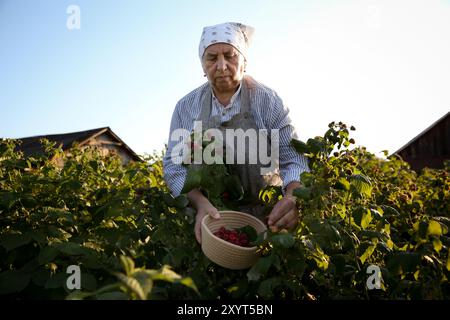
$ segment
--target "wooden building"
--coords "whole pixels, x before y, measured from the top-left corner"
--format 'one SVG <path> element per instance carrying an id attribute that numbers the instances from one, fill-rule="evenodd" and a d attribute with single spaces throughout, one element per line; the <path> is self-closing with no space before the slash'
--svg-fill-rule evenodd
<path id="1" fill-rule="evenodd" d="M 142 159 L 128 146 L 108 127 L 101 128 L 84 131 L 61 134 L 47 135 L 19 138 L 22 142 L 18 149 L 24 152 L 25 156 L 38 155 L 42 155 L 44 151 L 40 142 L 41 139 L 45 138 L 56 143 L 57 146 L 61 146 L 64 152 L 70 152 L 70 149 L 76 142 L 80 148 L 91 146 L 95 146 L 99 148 L 103 155 L 114 153 L 118 154 L 123 164 L 126 164 L 130 161 L 142 161 Z"/>
<path id="2" fill-rule="evenodd" d="M 446 112 L 448 113 L 438 120 L 418 135 L 397 151 L 394 153 L 401 156 L 403 160 L 404 160 L 410 164 L 412 169 L 418 172 L 424 167 L 435 168 L 444 168 L 444 161 L 450 159 L 450 112 Z"/>

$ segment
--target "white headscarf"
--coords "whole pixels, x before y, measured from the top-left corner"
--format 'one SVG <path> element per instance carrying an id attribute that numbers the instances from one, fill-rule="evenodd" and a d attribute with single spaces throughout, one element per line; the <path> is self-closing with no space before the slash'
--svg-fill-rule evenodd
<path id="1" fill-rule="evenodd" d="M 254 27 L 247 26 L 240 23 L 228 22 L 226 23 L 204 27 L 202 35 L 199 46 L 199 56 L 201 61 L 207 47 L 213 44 L 218 43 L 227 43 L 233 45 L 244 57 L 247 61 L 247 55 L 248 49 L 252 39 L 254 31 Z"/>

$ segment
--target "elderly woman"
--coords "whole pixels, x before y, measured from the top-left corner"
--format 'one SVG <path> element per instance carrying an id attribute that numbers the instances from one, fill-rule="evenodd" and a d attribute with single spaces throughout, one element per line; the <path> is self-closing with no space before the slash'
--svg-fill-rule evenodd
<path id="1" fill-rule="evenodd" d="M 229 129 L 256 130 L 278 131 L 279 137 L 277 154 L 279 155 L 278 168 L 269 174 L 261 174 L 261 163 L 253 164 L 235 164 L 244 189 L 256 201 L 248 207 L 241 209 L 261 218 L 257 202 L 259 189 L 269 185 L 282 185 L 284 197 L 276 203 L 267 219 L 268 226 L 274 231 L 284 228 L 290 229 L 296 225 L 298 218 L 298 212 L 295 199 L 292 194 L 293 190 L 300 187 L 300 173 L 309 170 L 306 159 L 290 146 L 291 139 L 297 137 L 288 115 L 289 111 L 275 91 L 245 75 L 248 49 L 254 31 L 251 27 L 238 23 L 225 23 L 204 28 L 199 47 L 199 55 L 204 73 L 209 81 L 188 94 L 177 103 L 172 118 L 170 130 L 170 138 L 176 129 L 194 130 L 194 121 L 201 121 L 203 129 L 216 128 L 222 130 Z M 179 195 L 183 187 L 187 172 L 185 167 L 175 161 L 172 156 L 172 150 L 178 141 L 173 141 L 169 138 L 168 149 L 163 160 L 165 179 L 174 197 Z M 187 195 L 190 201 L 197 211 L 195 227 L 196 240 L 201 243 L 201 221 L 205 214 L 217 219 L 221 217 L 218 211 L 203 194 L 199 189 L 193 189 Z M 250 154 L 255 146 L 245 146 L 245 155 Z M 271 139 L 266 139 L 266 150 L 271 150 Z"/>

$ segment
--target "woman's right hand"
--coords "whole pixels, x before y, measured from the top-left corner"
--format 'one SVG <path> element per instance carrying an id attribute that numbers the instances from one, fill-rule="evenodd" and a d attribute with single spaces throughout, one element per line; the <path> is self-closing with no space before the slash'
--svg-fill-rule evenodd
<path id="1" fill-rule="evenodd" d="M 220 214 L 216 208 L 208 201 L 208 203 L 206 203 L 197 208 L 196 220 L 194 229 L 196 238 L 199 244 L 201 244 L 201 223 L 203 218 L 207 215 L 208 215 L 215 219 L 219 219 L 220 218 Z"/>
<path id="2" fill-rule="evenodd" d="M 192 189 L 187 195 L 190 201 L 193 205 L 197 211 L 195 225 L 194 230 L 197 241 L 201 244 L 201 222 L 204 217 L 208 215 L 215 219 L 219 219 L 220 215 L 218 211 L 201 192 L 197 189 Z"/>

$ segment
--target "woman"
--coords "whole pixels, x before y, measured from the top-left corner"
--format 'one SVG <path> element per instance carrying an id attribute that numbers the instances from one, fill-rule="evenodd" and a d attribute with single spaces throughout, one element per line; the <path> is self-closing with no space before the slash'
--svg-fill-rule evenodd
<path id="1" fill-rule="evenodd" d="M 298 212 L 295 199 L 292 195 L 293 190 L 300 187 L 300 173 L 309 170 L 306 159 L 297 153 L 290 145 L 291 138 L 297 138 L 288 113 L 277 93 L 246 75 L 247 55 L 254 29 L 239 23 L 225 23 L 204 28 L 199 46 L 199 55 L 207 82 L 184 97 L 177 103 L 171 120 L 170 137 L 176 129 L 193 130 L 195 121 L 200 121 L 203 129 L 216 128 L 224 132 L 227 128 L 242 132 L 258 131 L 277 132 L 279 137 L 277 148 L 279 168 L 265 175 L 261 174 L 262 163 L 234 164 L 244 188 L 255 201 L 243 210 L 258 216 L 261 212 L 256 204 L 260 188 L 269 185 L 282 185 L 284 197 L 278 201 L 267 218 L 268 225 L 274 231 L 284 228 L 290 229 L 296 225 L 298 218 Z M 179 141 L 169 138 L 168 148 L 163 161 L 165 179 L 174 196 L 180 195 L 186 176 L 186 168 L 173 159 L 172 151 Z M 186 194 L 197 211 L 195 227 L 196 240 L 201 243 L 201 219 L 208 214 L 215 219 L 221 218 L 219 212 L 197 188 Z M 265 150 L 273 150 L 273 139 L 266 139 Z M 254 146 L 245 146 L 245 155 L 254 154 Z"/>

